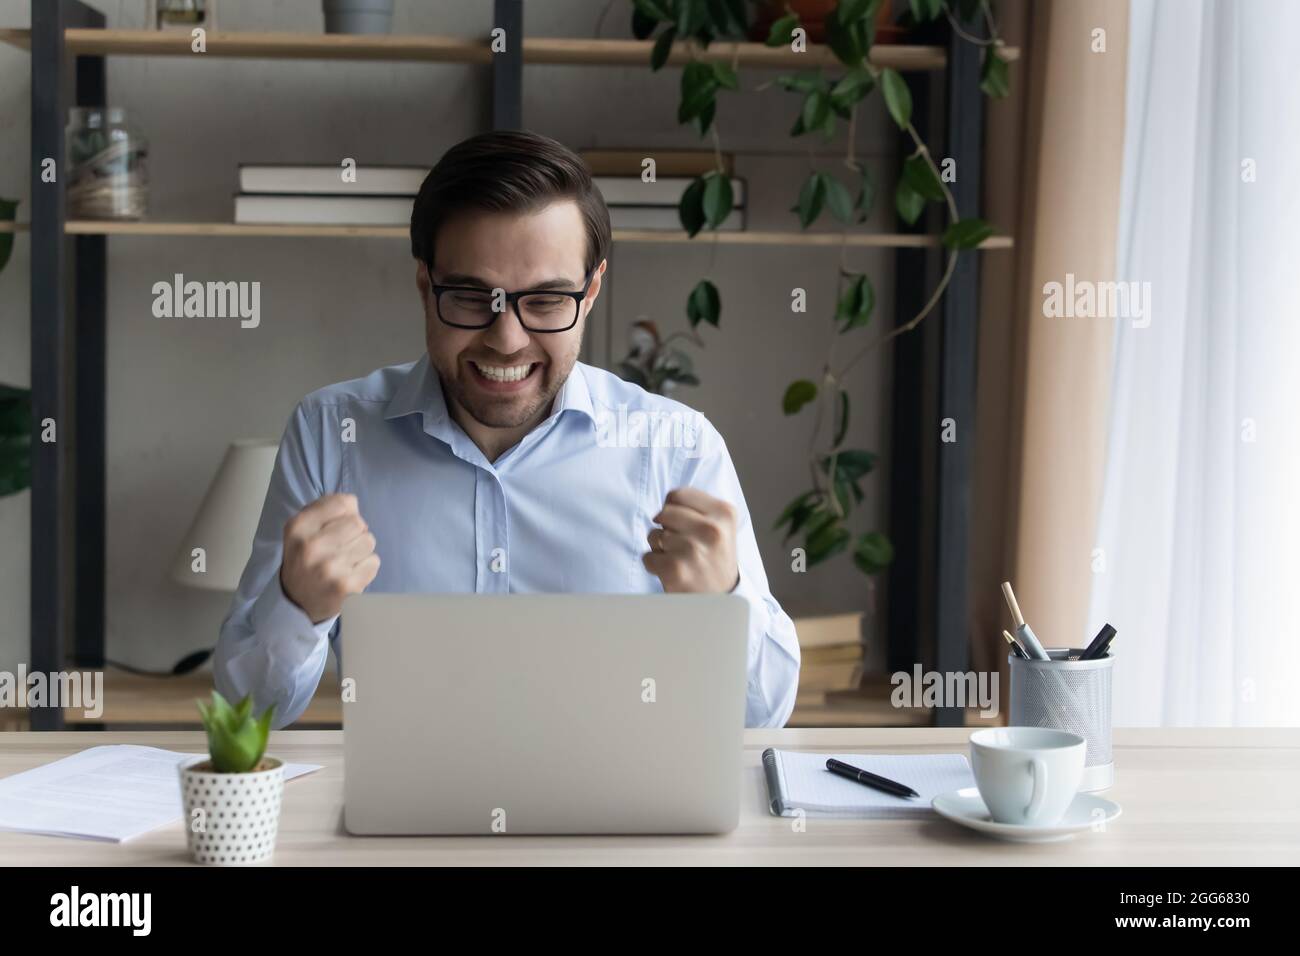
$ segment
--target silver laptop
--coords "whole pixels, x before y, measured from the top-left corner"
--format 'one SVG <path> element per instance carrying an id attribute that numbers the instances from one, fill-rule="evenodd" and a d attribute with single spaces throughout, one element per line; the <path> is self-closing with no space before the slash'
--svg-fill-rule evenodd
<path id="1" fill-rule="evenodd" d="M 733 595 L 458 595 L 364 594 L 348 598 L 342 616 L 342 677 L 354 680 L 355 700 L 344 702 L 345 827 L 352 834 L 484 834 L 705 833 L 733 830 L 738 822 L 746 682 L 748 604 Z"/>

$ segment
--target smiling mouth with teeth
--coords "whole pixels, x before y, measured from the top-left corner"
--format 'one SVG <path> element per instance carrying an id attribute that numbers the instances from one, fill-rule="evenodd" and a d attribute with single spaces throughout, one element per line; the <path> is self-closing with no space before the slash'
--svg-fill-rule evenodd
<path id="1" fill-rule="evenodd" d="M 530 363 L 511 366 L 500 366 L 483 364 L 473 361 L 469 363 L 480 376 L 489 381 L 506 383 L 517 382 L 527 378 L 540 363 Z"/>

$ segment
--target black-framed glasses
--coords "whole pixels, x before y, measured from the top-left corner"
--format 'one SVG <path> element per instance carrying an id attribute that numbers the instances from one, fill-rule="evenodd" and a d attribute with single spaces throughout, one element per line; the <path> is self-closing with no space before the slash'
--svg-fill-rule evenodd
<path id="1" fill-rule="evenodd" d="M 567 331 L 577 324 L 581 306 L 596 272 L 594 268 L 587 274 L 581 291 L 549 290 L 524 290 L 513 292 L 502 292 L 471 286 L 448 286 L 430 283 L 438 316 L 443 323 L 457 328 L 477 330 L 488 328 L 508 306 L 512 307 L 523 328 L 535 333 L 551 333 Z M 427 265 L 432 281 L 432 267 Z"/>

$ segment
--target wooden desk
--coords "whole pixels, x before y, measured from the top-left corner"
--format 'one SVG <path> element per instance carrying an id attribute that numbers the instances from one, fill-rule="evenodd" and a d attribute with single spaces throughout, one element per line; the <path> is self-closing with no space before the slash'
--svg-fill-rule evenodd
<path id="1" fill-rule="evenodd" d="M 1298 865 L 1300 856 L 1300 729 L 1131 729 L 1115 731 L 1117 783 L 1106 795 L 1123 805 L 1124 813 L 1105 833 L 1083 835 L 1061 844 L 1021 845 L 993 841 L 937 818 L 901 821 L 807 820 L 806 832 L 794 833 L 790 821 L 768 814 L 759 756 L 765 746 L 833 752 L 965 752 L 969 730 L 932 728 L 747 730 L 740 826 L 723 836 L 597 837 L 350 837 L 342 828 L 342 737 L 339 731 L 280 731 L 273 735 L 270 751 L 291 761 L 324 764 L 322 771 L 287 783 L 275 863 L 282 865 L 630 864 L 785 865 L 1015 865 Z M 118 845 L 0 832 L 0 862 L 21 865 L 160 865 L 189 863 L 180 822 L 127 844 Z M 197 753 L 204 746 L 200 732 L 0 733 L 0 777 L 100 744 L 135 743 Z"/>

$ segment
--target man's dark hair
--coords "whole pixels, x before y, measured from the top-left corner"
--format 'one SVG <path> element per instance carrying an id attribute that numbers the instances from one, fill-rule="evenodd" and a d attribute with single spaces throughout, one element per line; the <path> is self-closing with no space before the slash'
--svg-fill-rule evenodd
<path id="1" fill-rule="evenodd" d="M 587 273 L 607 257 L 612 238 L 608 209 L 585 164 L 574 152 L 551 138 L 527 131 L 504 130 L 478 134 L 450 148 L 426 177 L 415 200 L 410 228 L 412 254 L 418 261 L 433 263 L 435 239 L 440 226 L 456 213 L 470 208 L 493 212 L 530 213 L 558 200 L 571 199 L 577 203 L 587 230 Z"/>

